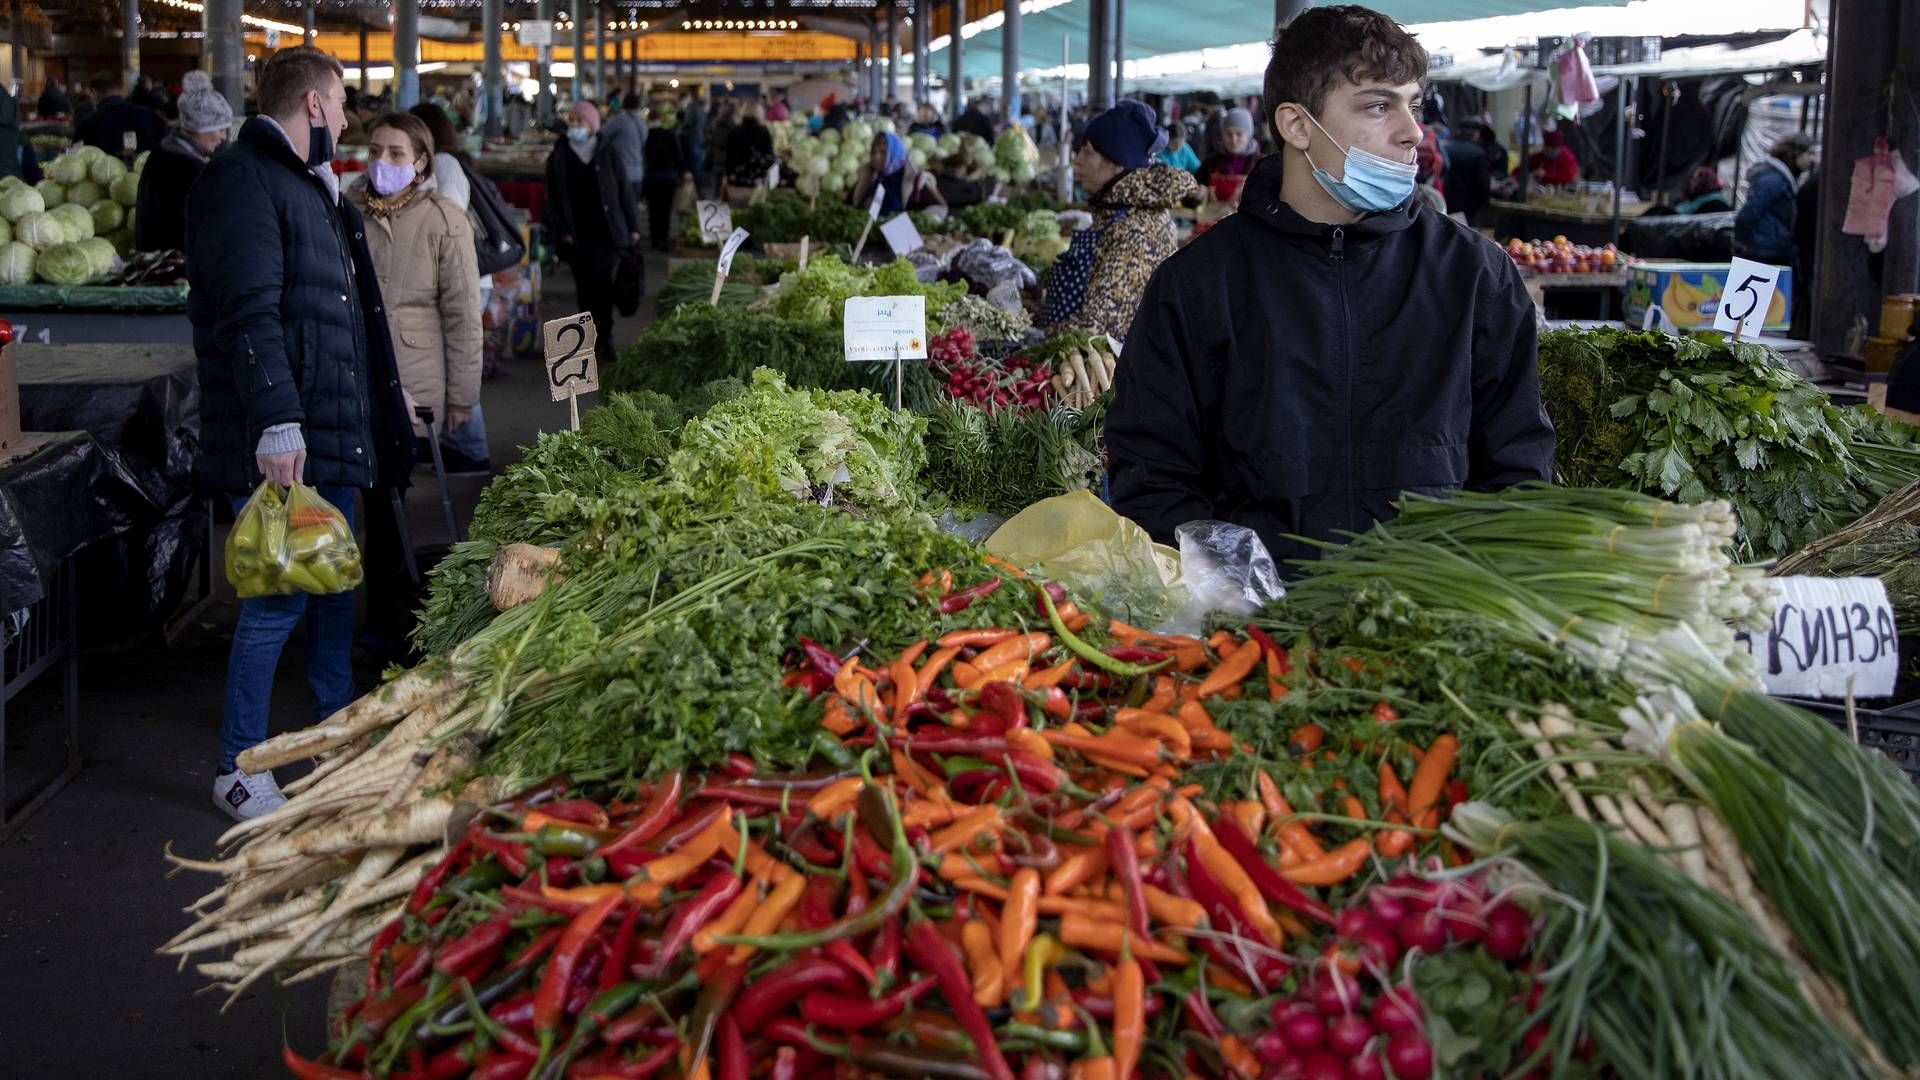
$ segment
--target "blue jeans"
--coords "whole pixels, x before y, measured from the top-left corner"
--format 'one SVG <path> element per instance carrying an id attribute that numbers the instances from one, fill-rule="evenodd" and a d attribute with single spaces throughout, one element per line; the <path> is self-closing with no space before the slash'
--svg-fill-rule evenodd
<path id="1" fill-rule="evenodd" d="M 454 450 L 474 462 L 488 461 L 490 457 L 482 405 L 476 402 L 466 423 L 457 431 L 447 431 L 442 417 L 439 439 L 441 446 Z"/>
<path id="2" fill-rule="evenodd" d="M 296 625 L 305 617 L 308 681 L 315 698 L 313 721 L 319 722 L 352 702 L 355 695 L 351 659 L 355 595 L 352 590 L 327 596 L 304 594 L 243 599 L 229 656 L 223 720 L 219 737 L 221 775 L 234 770 L 239 753 L 267 739 L 272 688 L 281 651 Z M 323 485 L 316 490 L 346 516 L 350 529 L 353 525 L 355 489 Z M 236 514 L 248 497 L 234 497 Z"/>

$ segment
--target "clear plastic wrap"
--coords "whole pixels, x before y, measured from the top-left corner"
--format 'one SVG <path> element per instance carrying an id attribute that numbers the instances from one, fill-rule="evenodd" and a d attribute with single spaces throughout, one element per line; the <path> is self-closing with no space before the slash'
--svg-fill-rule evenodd
<path id="1" fill-rule="evenodd" d="M 1186 592 L 1186 604 L 1155 629 L 1166 632 L 1200 635 L 1209 617 L 1218 613 L 1246 616 L 1286 594 L 1276 565 L 1257 532 L 1245 527 L 1215 520 L 1200 520 L 1179 525 L 1175 530 L 1180 552 L 1181 582 Z"/>

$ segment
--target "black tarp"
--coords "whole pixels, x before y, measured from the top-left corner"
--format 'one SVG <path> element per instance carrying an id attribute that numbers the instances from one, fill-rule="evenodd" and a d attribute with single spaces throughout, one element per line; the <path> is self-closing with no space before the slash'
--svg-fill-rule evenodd
<path id="1" fill-rule="evenodd" d="M 45 584 L 62 561 L 88 545 L 123 532 L 136 522 L 153 518 L 154 508 L 117 455 L 84 431 L 29 437 L 46 440 L 26 456 L 0 466 L 0 614 L 26 608 L 45 595 Z"/>

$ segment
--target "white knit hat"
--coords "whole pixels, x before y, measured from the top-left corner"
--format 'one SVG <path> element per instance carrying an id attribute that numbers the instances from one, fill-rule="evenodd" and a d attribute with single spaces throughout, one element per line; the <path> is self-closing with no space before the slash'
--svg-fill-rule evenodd
<path id="1" fill-rule="evenodd" d="M 177 102 L 181 125 L 187 132 L 195 134 L 227 130 L 231 125 L 233 118 L 232 108 L 224 96 L 214 90 L 210 78 L 204 71 L 188 71 L 182 81 L 182 92 Z"/>

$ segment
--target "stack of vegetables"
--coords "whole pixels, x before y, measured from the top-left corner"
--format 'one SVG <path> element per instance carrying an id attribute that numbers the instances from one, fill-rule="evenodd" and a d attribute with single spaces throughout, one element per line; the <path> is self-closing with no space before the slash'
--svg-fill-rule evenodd
<path id="1" fill-rule="evenodd" d="M 1741 547 L 1755 558 L 1778 557 L 1847 525 L 1892 492 L 1920 478 L 1920 449 L 1913 446 L 1913 433 L 1867 409 L 1841 410 L 1819 387 L 1788 369 L 1777 354 L 1759 344 L 1615 329 L 1555 330 L 1540 338 L 1542 394 L 1558 435 L 1556 473 L 1568 484 L 1629 487 L 1687 503 L 1723 498 L 1735 506 L 1743 528 Z"/>
<path id="2" fill-rule="evenodd" d="M 46 179 L 31 187 L 14 175 L 0 179 L 0 284 L 17 285 L 37 281 L 62 285 L 86 284 L 112 273 L 117 259 L 132 255 L 132 224 L 140 173 L 147 154 L 142 153 L 131 171 L 123 162 L 92 146 L 81 146 L 48 162 Z"/>

